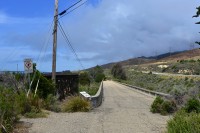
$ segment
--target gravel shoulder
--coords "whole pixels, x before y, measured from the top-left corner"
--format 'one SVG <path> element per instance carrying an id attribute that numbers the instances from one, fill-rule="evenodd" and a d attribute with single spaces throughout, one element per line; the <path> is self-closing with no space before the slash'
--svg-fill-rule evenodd
<path id="1" fill-rule="evenodd" d="M 169 116 L 162 116 L 158 114 L 152 114 L 149 110 L 150 106 L 154 99 L 154 97 L 142 93 L 134 90 L 127 87 L 111 81 L 104 81 L 104 99 L 103 103 L 99 108 L 95 109 L 88 113 L 56 113 L 50 112 L 48 118 L 30 119 L 20 119 L 24 122 L 33 124 L 31 128 L 29 128 L 29 133 L 140 133 L 160 133 L 164 132 L 168 120 L 170 119 Z"/>

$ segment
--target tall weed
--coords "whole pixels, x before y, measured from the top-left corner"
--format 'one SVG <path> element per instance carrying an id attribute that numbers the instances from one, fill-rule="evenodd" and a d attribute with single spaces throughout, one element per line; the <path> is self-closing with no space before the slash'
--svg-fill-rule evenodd
<path id="1" fill-rule="evenodd" d="M 64 112 L 87 112 L 89 111 L 91 106 L 89 101 L 84 100 L 86 99 L 81 99 L 83 98 L 76 96 L 78 97 L 73 97 L 66 102 L 68 103 L 64 104 L 63 109 Z"/>

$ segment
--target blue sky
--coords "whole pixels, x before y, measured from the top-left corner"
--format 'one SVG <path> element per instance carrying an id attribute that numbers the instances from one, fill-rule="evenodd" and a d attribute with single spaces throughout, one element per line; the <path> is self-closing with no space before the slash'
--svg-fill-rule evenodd
<path id="1" fill-rule="evenodd" d="M 150 1 L 148 0 L 128 0 L 124 1 L 120 0 L 89 0 L 86 4 L 68 15 L 64 16 L 60 21 L 84 67 L 87 68 L 99 64 L 103 64 L 140 56 L 150 56 L 155 55 L 155 53 L 161 54 L 167 52 L 171 49 L 173 51 L 184 50 L 189 49 L 191 44 L 200 39 L 198 32 L 200 31 L 200 26 L 193 24 L 200 19 L 191 18 L 196 12 L 195 8 L 200 5 L 200 3 L 195 0 L 169 0 L 165 1 L 155 0 Z M 0 57 L 0 70 L 17 70 L 17 64 L 19 70 L 23 71 L 23 60 L 26 58 L 32 58 L 37 64 L 38 69 L 42 71 L 51 71 L 52 53 L 52 27 L 51 27 L 54 11 L 54 0 L 24 0 L 0 0 L 0 44 L 1 48 Z M 69 48 L 59 32 L 58 37 L 57 71 L 70 70 L 80 70 L 82 68 Z M 59 0 L 59 12 L 61 12 L 72 4 L 76 2 L 75 0 Z"/>

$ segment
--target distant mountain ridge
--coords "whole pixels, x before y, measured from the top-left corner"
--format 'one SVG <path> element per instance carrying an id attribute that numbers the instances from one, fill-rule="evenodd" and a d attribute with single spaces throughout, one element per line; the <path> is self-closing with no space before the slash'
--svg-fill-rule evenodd
<path id="1" fill-rule="evenodd" d="M 200 50 L 198 49 L 194 49 L 192 50 L 178 51 L 170 53 L 169 52 L 167 53 L 161 54 L 157 56 L 153 56 L 147 57 L 144 56 L 135 58 L 128 59 L 123 61 L 115 62 L 110 63 L 101 65 L 102 68 L 105 69 L 111 69 L 114 64 L 119 63 L 123 66 L 136 65 L 144 64 L 149 63 L 151 63 L 159 61 L 176 60 L 186 59 L 189 58 L 197 56 L 200 56 Z M 91 69 L 90 67 L 89 69 Z"/>

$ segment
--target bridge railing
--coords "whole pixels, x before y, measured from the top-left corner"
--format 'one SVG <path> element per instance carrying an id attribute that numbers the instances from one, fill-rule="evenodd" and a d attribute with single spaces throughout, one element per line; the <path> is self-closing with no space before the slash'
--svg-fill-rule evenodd
<path id="1" fill-rule="evenodd" d="M 96 94 L 95 95 L 90 97 L 90 100 L 93 108 L 99 107 L 102 103 L 103 99 L 103 81 L 102 81 L 98 90 Z"/>
<path id="2" fill-rule="evenodd" d="M 169 94 L 164 93 L 160 92 L 153 91 L 146 89 L 140 87 L 134 86 L 127 84 L 119 82 L 116 83 L 118 83 L 132 88 L 146 93 L 150 94 L 154 96 L 158 96 L 167 98 L 168 99 L 172 98 L 173 97 Z"/>

